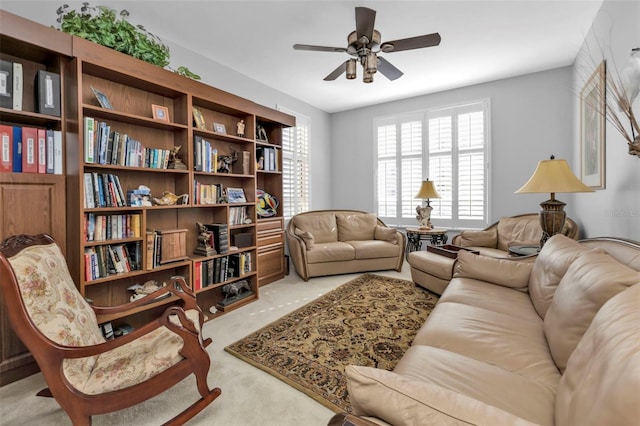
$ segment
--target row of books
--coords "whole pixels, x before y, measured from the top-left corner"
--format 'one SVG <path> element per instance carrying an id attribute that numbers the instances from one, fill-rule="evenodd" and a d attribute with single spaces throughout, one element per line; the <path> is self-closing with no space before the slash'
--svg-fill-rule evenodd
<path id="1" fill-rule="evenodd" d="M 23 110 L 24 84 L 24 79 L 23 64 L 18 62 L 12 62 L 5 60 L 0 60 L 0 74 L 1 78 L 0 91 L 0 107 L 16 110 Z M 38 113 L 56 116 L 61 116 L 60 74 L 55 73 L 44 70 L 38 70 L 35 77 L 34 87 L 35 89 L 35 99 Z"/>
<path id="2" fill-rule="evenodd" d="M 111 126 L 105 122 L 101 122 L 91 117 L 84 117 L 84 162 L 91 164 L 104 164 L 134 167 L 141 167 L 161 169 L 167 169 L 171 151 L 167 149 L 147 148 L 141 142 L 115 130 L 111 131 Z"/>
<path id="3" fill-rule="evenodd" d="M 141 262 L 142 258 L 141 245 L 140 241 L 130 243 L 110 245 L 104 245 L 85 248 L 84 256 L 85 266 L 85 280 L 90 281 L 101 278 L 104 278 L 114 274 L 124 273 L 141 269 L 142 265 Z"/>
<path id="4" fill-rule="evenodd" d="M 109 215 L 90 213 L 85 214 L 85 242 L 113 240 L 131 238 L 137 238 L 141 237 L 141 214 L 127 214 Z"/>
<path id="5" fill-rule="evenodd" d="M 113 174 L 106 174 L 94 172 L 84 172 L 84 208 L 124 207 L 127 206 L 127 200 L 118 176 Z"/>
<path id="6" fill-rule="evenodd" d="M 217 149 L 213 147 L 211 143 L 201 137 L 196 135 L 194 139 L 194 170 L 204 172 L 214 173 L 217 171 L 218 155 Z"/>
<path id="7" fill-rule="evenodd" d="M 247 206 L 243 206 L 239 207 L 230 207 L 229 212 L 229 225 L 238 225 L 245 224 L 245 220 L 250 219 L 250 217 L 247 210 Z"/>
<path id="8" fill-rule="evenodd" d="M 41 128 L 0 125 L 0 172 L 56 174 L 63 174 L 63 156 L 62 135 L 61 131 Z"/>
<path id="9" fill-rule="evenodd" d="M 256 148 L 256 156 L 259 170 L 270 171 L 279 171 L 279 150 L 273 147 L 264 147 L 260 146 Z"/>
<path id="10" fill-rule="evenodd" d="M 196 291 L 214 284 L 224 282 L 233 278 L 242 277 L 252 271 L 252 257 L 250 252 L 242 252 L 194 263 L 194 291 Z"/>
<path id="11" fill-rule="evenodd" d="M 194 203 L 202 205 L 217 204 L 220 200 L 223 194 L 223 187 L 221 183 L 213 184 L 205 184 L 198 181 L 194 179 Z"/>

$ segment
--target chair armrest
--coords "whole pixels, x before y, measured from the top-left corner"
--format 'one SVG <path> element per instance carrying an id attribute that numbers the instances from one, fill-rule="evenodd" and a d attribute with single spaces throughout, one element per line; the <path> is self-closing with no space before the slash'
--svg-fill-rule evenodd
<path id="1" fill-rule="evenodd" d="M 289 253 L 291 259 L 297 272 L 305 281 L 309 279 L 307 267 L 307 249 L 304 240 L 288 229 L 285 235 Z"/>
<path id="2" fill-rule="evenodd" d="M 124 304 L 108 307 L 91 305 L 96 315 L 107 315 L 124 313 L 134 309 L 157 301 L 157 298 L 168 294 L 176 296 L 184 301 L 184 307 L 186 310 L 193 309 L 199 309 L 197 305 L 195 295 L 187 285 L 183 277 L 176 277 L 171 279 L 167 285 L 144 297 Z"/>

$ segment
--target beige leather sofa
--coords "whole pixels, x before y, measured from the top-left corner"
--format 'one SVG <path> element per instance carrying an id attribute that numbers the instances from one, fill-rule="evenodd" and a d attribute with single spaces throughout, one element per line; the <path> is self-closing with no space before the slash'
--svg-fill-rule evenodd
<path id="1" fill-rule="evenodd" d="M 353 414 L 360 416 L 353 424 L 412 425 L 547 425 L 564 426 L 637 425 L 640 415 L 640 244 L 612 239 L 595 239 L 578 242 L 559 234 L 550 238 L 534 261 L 492 258 L 464 252 L 459 255 L 452 280 L 410 347 L 392 372 L 370 367 L 348 366 L 346 371 Z"/>
<path id="2" fill-rule="evenodd" d="M 297 273 L 306 281 L 311 277 L 339 274 L 392 269 L 400 271 L 403 263 L 405 246 L 405 234 L 386 226 L 375 214 L 354 210 L 322 210 L 302 213 L 294 216 L 287 225 L 286 238 L 290 257 Z"/>
<path id="3" fill-rule="evenodd" d="M 509 257 L 509 247 L 515 245 L 530 245 L 539 246 L 542 233 L 539 216 L 536 212 L 508 217 L 503 217 L 497 222 L 483 230 L 478 231 L 472 230 L 465 230 L 453 237 L 451 244 L 470 248 L 478 251 L 484 255 L 495 257 Z M 574 239 L 578 239 L 579 229 L 576 223 L 567 216 L 562 234 Z"/>

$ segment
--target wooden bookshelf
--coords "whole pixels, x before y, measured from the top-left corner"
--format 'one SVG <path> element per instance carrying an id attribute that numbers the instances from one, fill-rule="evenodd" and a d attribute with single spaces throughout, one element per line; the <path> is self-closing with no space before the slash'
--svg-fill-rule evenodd
<path id="1" fill-rule="evenodd" d="M 282 206 L 273 217 L 263 218 L 256 213 L 256 189 L 264 189 L 282 202 L 281 128 L 296 125 L 294 117 L 84 40 L 32 22 L 1 10 L 0 58 L 9 61 L 21 61 L 25 66 L 25 100 L 22 112 L 0 107 L 1 124 L 47 127 L 63 132 L 64 154 L 64 175 L 0 173 L 1 239 L 17 233 L 48 232 L 63 247 L 73 280 L 82 294 L 97 305 L 112 306 L 127 302 L 132 294 L 128 287 L 151 280 L 161 283 L 176 275 L 182 275 L 192 289 L 196 284 L 196 273 L 204 263 L 238 262 L 240 254 L 247 269 L 222 276 L 205 287 L 196 289 L 197 301 L 209 320 L 258 299 L 260 286 L 282 277 L 284 255 Z M 32 83 L 38 70 L 53 71 L 61 75 L 62 115 L 58 118 L 36 112 Z M 197 223 L 226 224 L 230 246 L 238 239 L 244 246 L 225 253 L 202 256 L 194 254 L 198 241 Z M 147 230 L 158 231 L 186 230 L 178 233 L 186 257 L 177 254 L 172 262 L 155 263 L 147 235 Z M 30 374 L 24 366 L 29 355 L 12 333 L 2 314 L 2 384 L 21 376 L 5 380 L 6 365 Z M 227 174 L 214 167 L 208 170 L 196 169 L 196 143 L 205 139 L 219 155 L 246 158 L 245 167 L 232 167 Z M 177 300 L 169 299 L 146 305 L 131 316 L 99 318 L 100 322 L 110 321 L 114 327 L 127 323 L 137 328 Z M 173 205 L 130 205 L 127 192 L 141 186 L 149 187 L 151 194 L 145 200 L 161 199 L 166 192 L 185 197 L 186 202 Z M 200 203 L 195 183 L 242 190 L 244 200 L 217 199 L 211 204 Z M 211 313 L 227 296 L 222 290 L 232 283 L 248 283 L 251 295 Z M 260 146 L 272 147 L 279 151 L 275 171 L 258 170 L 255 150 Z M 166 155 L 179 146 L 178 156 L 185 168 L 167 168 Z M 84 121 L 92 118 L 99 137 L 104 122 L 104 138 L 91 141 Z M 165 107 L 170 120 L 164 121 L 153 119 L 152 105 Z M 98 89 L 107 97 L 114 109 L 101 107 L 92 89 Z M 129 255 L 118 272 L 109 248 L 115 253 Z M 122 141 L 125 156 L 114 158 L 112 139 Z M 195 108 L 204 119 L 205 127 L 200 129 L 193 121 Z M 264 128 L 269 141 L 256 141 L 257 126 Z M 95 228 L 99 216 L 104 235 L 96 239 Z M 244 122 L 244 134 L 237 135 L 237 123 Z M 265 228 L 270 235 L 266 246 L 264 236 Z"/>

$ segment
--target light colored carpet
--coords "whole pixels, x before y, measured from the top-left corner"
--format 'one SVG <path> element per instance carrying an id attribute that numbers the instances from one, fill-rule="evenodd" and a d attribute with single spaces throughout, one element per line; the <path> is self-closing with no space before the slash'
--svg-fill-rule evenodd
<path id="1" fill-rule="evenodd" d="M 335 288 L 361 275 L 355 274 L 315 278 L 305 283 L 293 271 L 284 279 L 261 288 L 259 300 L 205 324 L 203 334 L 214 339 L 208 349 L 212 362 L 208 382 L 211 387 L 220 387 L 223 394 L 187 424 L 191 425 L 262 426 L 287 426 L 292 425 L 325 426 L 334 412 L 280 380 L 246 363 L 224 351 L 225 347 Z M 36 393 L 46 386 L 41 374 L 37 374 L 0 388 L 0 424 L 9 426 L 42 425 L 54 426 L 72 424 L 53 398 L 36 397 Z M 160 425 L 199 398 L 192 375 L 173 388 L 138 406 L 108 414 L 93 417 L 93 425 Z M 410 280 L 409 266 L 406 262 L 402 272 L 389 271 L 375 272 L 381 275 Z"/>

